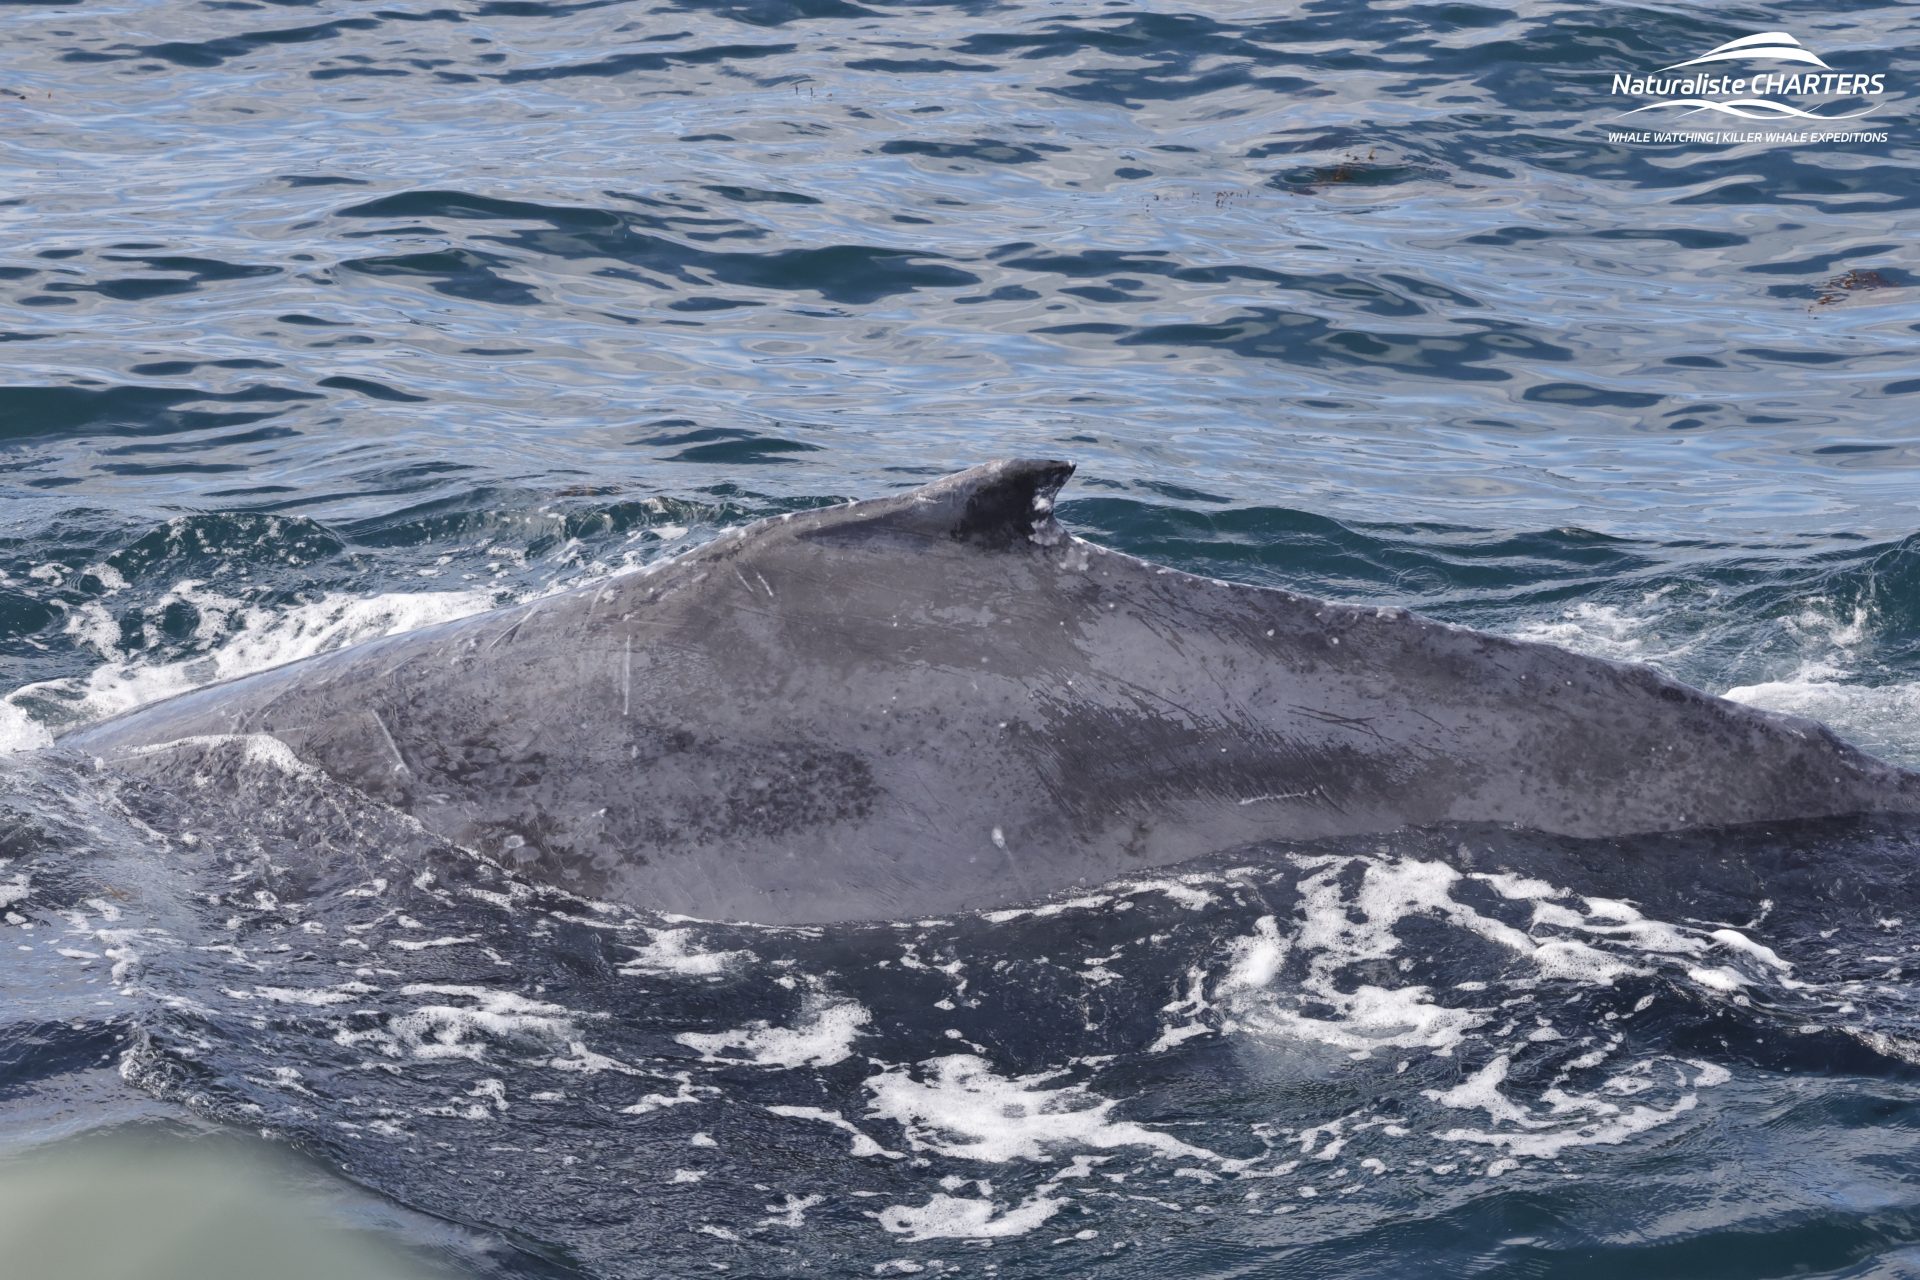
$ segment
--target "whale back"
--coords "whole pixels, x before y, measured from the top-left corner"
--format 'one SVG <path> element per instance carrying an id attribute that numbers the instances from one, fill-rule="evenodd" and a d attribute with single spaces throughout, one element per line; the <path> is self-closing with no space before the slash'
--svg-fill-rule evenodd
<path id="1" fill-rule="evenodd" d="M 928 915 L 1016 901 L 1261 841 L 1352 835 L 1453 823 L 1496 823 L 1564 835 L 1595 837 L 1920 806 L 1917 779 L 1843 744 L 1822 726 L 1713 699 L 1648 670 L 1450 626 L 1411 614 L 1194 577 L 1071 538 L 1052 513 L 1068 463 L 1019 459 L 975 468 L 902 495 L 764 520 L 634 575 L 227 682 L 67 736 L 64 744 L 146 772 L 193 771 L 196 744 L 214 736 L 268 735 L 309 765 L 407 812 L 437 833 L 572 889 L 676 913 L 777 923 Z"/>

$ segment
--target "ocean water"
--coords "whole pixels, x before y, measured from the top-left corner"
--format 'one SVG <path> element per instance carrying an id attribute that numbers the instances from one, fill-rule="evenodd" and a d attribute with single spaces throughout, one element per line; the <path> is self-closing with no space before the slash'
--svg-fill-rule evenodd
<path id="1" fill-rule="evenodd" d="M 185 1275 L 258 1274 L 258 1248 L 338 1248 L 340 1274 L 608 1278 L 697 1275 L 1893 1277 L 1920 1274 L 1920 899 L 1912 828 L 1865 821 L 1586 845 L 1483 830 L 1248 850 L 1060 901 L 953 919 L 781 931 L 666 918 L 522 883 L 267 752 L 234 744 L 222 787 L 168 790 L 111 777 L 48 746 L 59 731 L 219 679 L 577 585 L 666 556 L 757 516 L 896 490 L 989 457 L 1041 453 L 1079 464 L 1058 513 L 1078 534 L 1185 570 L 1367 601 L 1655 666 L 1718 694 L 1818 718 L 1885 757 L 1920 766 L 1920 134 L 1920 16 L 1904 4 L 1002 3 L 235 0 L 28 3 L 0 17 L 0 1247 L 16 1258 L 149 1238 Z M 1838 71 L 1885 75 L 1867 118 L 1886 142 L 1696 144 L 1609 142 L 1626 102 L 1609 85 L 1760 31 L 1787 31 Z M 183 1182 L 224 1188 L 201 1218 L 152 1205 Z"/>

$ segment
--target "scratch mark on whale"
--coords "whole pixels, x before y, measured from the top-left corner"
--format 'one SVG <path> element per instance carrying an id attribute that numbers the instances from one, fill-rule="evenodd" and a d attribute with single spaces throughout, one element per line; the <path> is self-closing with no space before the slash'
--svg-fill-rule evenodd
<path id="1" fill-rule="evenodd" d="M 369 713 L 395 760 L 395 771 L 411 776 L 412 772 L 384 720 L 378 712 L 370 709 Z"/>

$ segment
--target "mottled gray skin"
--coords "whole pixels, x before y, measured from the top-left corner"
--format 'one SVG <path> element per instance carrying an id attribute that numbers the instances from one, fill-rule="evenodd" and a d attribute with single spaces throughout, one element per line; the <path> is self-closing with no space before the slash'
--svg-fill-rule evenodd
<path id="1" fill-rule="evenodd" d="M 168 754 L 137 750 L 197 735 L 270 734 L 329 775 L 412 814 L 433 831 L 568 888 L 667 912 L 774 923 L 908 917 L 1002 904 L 1263 840 L 1348 835 L 1451 822 L 1497 823 L 1583 837 L 1871 811 L 1920 811 L 1920 778 L 1863 755 L 1817 724 L 1718 700 L 1648 670 L 1458 628 L 1406 613 L 1191 577 L 1068 537 L 1051 517 L 1052 497 L 1072 469 L 1059 461 L 1010 461 L 981 466 L 903 495 L 762 521 L 651 569 L 535 602 L 352 648 L 198 691 L 69 735 L 63 743 L 136 769 Z"/>

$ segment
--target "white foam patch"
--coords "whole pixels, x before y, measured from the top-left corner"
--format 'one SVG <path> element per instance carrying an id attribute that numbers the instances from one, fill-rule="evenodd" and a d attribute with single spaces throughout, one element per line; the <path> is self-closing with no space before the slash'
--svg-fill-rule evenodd
<path id="1" fill-rule="evenodd" d="M 1705 1086 L 1722 1083 L 1730 1076 L 1722 1069 L 1702 1070 L 1690 1081 L 1679 1064 L 1669 1064 L 1682 1091 L 1667 1108 L 1638 1103 L 1625 1107 L 1605 1100 L 1600 1094 L 1631 1095 L 1651 1086 L 1651 1064 L 1644 1063 L 1610 1079 L 1588 1096 L 1575 1096 L 1552 1087 L 1545 1092 L 1546 1115 L 1514 1101 L 1499 1090 L 1511 1065 L 1509 1056 L 1502 1055 L 1453 1090 L 1428 1092 L 1427 1096 L 1450 1107 L 1485 1111 L 1493 1122 L 1512 1127 L 1500 1130 L 1457 1127 L 1435 1133 L 1441 1141 L 1482 1145 L 1500 1149 L 1512 1157 L 1554 1159 L 1572 1148 L 1615 1145 L 1674 1121 L 1698 1107 L 1698 1093 L 1685 1085 Z"/>
<path id="2" fill-rule="evenodd" d="M 708 1086 L 692 1085 L 690 1073 L 680 1072 L 672 1077 L 677 1086 L 673 1094 L 649 1093 L 637 1102 L 621 1109 L 621 1114 L 644 1115 L 672 1107 L 697 1104 L 718 1094 L 718 1090 Z M 691 1145 L 706 1147 L 717 1146 L 714 1140 L 703 1134 L 696 1134 L 690 1141 Z"/>
<path id="3" fill-rule="evenodd" d="M 1220 901 L 1217 895 L 1208 886 L 1219 882 L 1220 876 L 1201 873 L 1169 877 L 1124 881 L 1111 886 L 1118 892 L 1128 894 L 1159 893 L 1177 905 L 1189 910 L 1199 911 Z"/>
<path id="4" fill-rule="evenodd" d="M 1750 956 L 1778 972 L 1785 973 L 1791 971 L 1792 965 L 1770 948 L 1755 942 L 1739 931 L 1729 928 L 1713 930 L 1708 936 L 1721 945 L 1742 954 Z"/>
<path id="5" fill-rule="evenodd" d="M 642 1074 L 638 1069 L 611 1057 L 588 1049 L 583 1041 L 577 1039 L 568 1041 L 566 1053 L 546 1059 L 543 1065 L 558 1070 L 583 1074 L 594 1074 L 607 1071 L 630 1075 Z"/>
<path id="6" fill-rule="evenodd" d="M 1444 863 L 1380 857 L 1298 857 L 1298 903 L 1291 919 L 1268 915 L 1228 946 L 1220 965 L 1190 967 L 1149 1050 L 1164 1051 L 1209 1032 L 1244 1036 L 1250 1046 L 1321 1045 L 1361 1060 L 1391 1050 L 1399 1073 L 1409 1068 L 1411 1051 L 1474 1059 L 1476 1065 L 1452 1086 L 1424 1093 L 1439 1106 L 1478 1113 L 1481 1123 L 1428 1129 L 1429 1140 L 1493 1150 L 1477 1173 L 1501 1177 L 1529 1159 L 1554 1157 L 1578 1147 L 1617 1145 L 1680 1118 L 1697 1105 L 1696 1091 L 1731 1079 L 1725 1068 L 1662 1057 L 1638 1062 L 1589 1083 L 1625 1041 L 1617 1032 L 1600 1044 L 1576 1011 L 1572 1026 L 1554 1025 L 1565 998 L 1547 983 L 1602 987 L 1656 972 L 1719 1000 L 1745 1002 L 1747 990 L 1763 986 L 1781 993 L 1811 989 L 1793 977 L 1793 964 L 1745 930 L 1714 923 L 1682 924 L 1653 919 L 1629 902 L 1576 894 L 1543 880 L 1506 873 L 1463 873 Z M 1415 920 L 1447 926 L 1494 944 L 1487 981 L 1469 974 L 1438 991 L 1415 980 L 1409 972 L 1424 959 L 1400 935 Z M 1399 1121 L 1358 1121 L 1347 1134 L 1338 1120 L 1298 1134 L 1303 1156 L 1331 1160 L 1348 1139 L 1371 1127 L 1383 1138 L 1411 1136 Z M 1516 1089 L 1507 1080 L 1519 1061 L 1550 1062 L 1565 1052 L 1551 1079 Z M 1005 1157 L 1014 1147 L 991 1109 L 975 1126 L 995 1136 L 987 1154 Z M 960 1152 L 968 1124 L 947 1119 L 937 1148 Z M 1240 1176 L 1282 1176 L 1291 1166 L 1263 1167 Z M 1632 1018 L 1656 999 L 1651 993 L 1622 1015 Z M 1332 1134 L 1323 1153 L 1309 1149 L 1321 1132 Z"/>
<path id="7" fill-rule="evenodd" d="M 398 939 L 388 939 L 388 945 L 408 951 L 419 951 L 437 948 L 474 944 L 481 941 L 480 935 L 460 935 L 456 936 L 446 936 L 422 940 Z"/>
<path id="8" fill-rule="evenodd" d="M 705 1062 L 748 1062 L 755 1065 L 782 1068 L 831 1065 L 852 1056 L 853 1042 L 870 1020 L 869 1012 L 858 1002 L 815 995 L 804 1001 L 799 1021 L 792 1028 L 778 1027 L 761 1020 L 742 1028 L 714 1033 L 680 1033 L 674 1039 L 699 1053 Z"/>
<path id="9" fill-rule="evenodd" d="M 257 985 L 249 990 L 226 989 L 223 993 L 231 998 L 242 1000 L 264 1000 L 276 1003 L 324 1007 L 357 1002 L 367 995 L 376 993 L 376 988 L 357 981 L 330 988 L 301 989 Z"/>
<path id="10" fill-rule="evenodd" d="M 1837 680 L 1829 668 L 1815 667 L 1788 679 L 1734 687 L 1722 694 L 1729 700 L 1764 709 L 1822 721 L 1844 737 L 1863 746 L 1910 763 L 1920 761 L 1920 682 L 1868 685 Z"/>
<path id="11" fill-rule="evenodd" d="M 0 755 L 40 749 L 52 745 L 53 739 L 50 730 L 9 699 L 0 701 Z"/>
<path id="12" fill-rule="evenodd" d="M 1319 1043 L 1362 1059 L 1383 1050 L 1421 1049 L 1448 1056 L 1495 1015 L 1496 1009 L 1442 1004 L 1435 992 L 1420 984 L 1382 985 L 1375 976 L 1403 954 L 1398 925 L 1413 917 L 1435 918 L 1485 939 L 1530 966 L 1534 978 L 1603 986 L 1662 967 L 1712 992 L 1730 994 L 1753 977 L 1735 968 L 1699 963 L 1711 950 L 1730 951 L 1771 971 L 1768 980 L 1784 988 L 1797 988 L 1788 964 L 1769 949 L 1728 928 L 1713 932 L 1651 919 L 1627 902 L 1572 894 L 1543 881 L 1502 873 L 1463 874 L 1442 862 L 1332 858 L 1294 860 L 1312 873 L 1300 882 L 1300 905 L 1290 933 L 1274 916 L 1260 918 L 1252 933 L 1234 943 L 1209 1001 L 1199 974 L 1190 974 L 1188 995 L 1165 1008 L 1183 1019 L 1165 1026 L 1153 1048 L 1166 1049 L 1206 1030 L 1206 1015 L 1217 1010 L 1221 1031 Z M 1509 902 L 1530 904 L 1531 917 L 1521 929 L 1461 901 L 1456 892 L 1476 881 Z M 1455 992 L 1482 992 L 1486 983 L 1460 983 Z M 1295 980 L 1280 980 L 1290 965 L 1305 972 Z M 1356 966 L 1368 976 L 1356 982 Z"/>
<path id="13" fill-rule="evenodd" d="M 758 1225 L 779 1227 L 791 1230 L 798 1230 L 804 1226 L 806 1213 L 826 1201 L 823 1195 L 796 1196 L 788 1194 L 782 1206 L 766 1206 L 767 1216 L 761 1219 Z"/>
<path id="14" fill-rule="evenodd" d="M 1090 909 L 1108 905 L 1113 899 L 1108 895 L 1091 895 L 1084 897 L 1047 903 L 1036 907 L 1003 909 L 983 913 L 982 918 L 990 923 L 1004 923 L 1023 918 L 1049 918 L 1069 911 Z"/>
<path id="15" fill-rule="evenodd" d="M 645 946 L 626 945 L 634 954 L 618 971 L 624 975 L 662 975 L 686 977 L 710 977 L 719 975 L 751 958 L 751 953 L 744 951 L 712 951 L 701 949 L 696 942 L 693 929 L 654 930 Z"/>
<path id="16" fill-rule="evenodd" d="M 1165 1052 L 1190 1039 L 1212 1033 L 1203 1016 L 1211 1006 L 1206 996 L 1207 973 L 1197 965 L 1187 971 L 1187 995 L 1164 1006 L 1160 1012 L 1185 1016 L 1186 1022 L 1168 1022 L 1147 1049 L 1149 1053 Z M 1273 933 L 1272 917 L 1265 917 L 1260 923 Z"/>
<path id="17" fill-rule="evenodd" d="M 1489 1064 L 1454 1087 L 1445 1091 L 1425 1090 L 1425 1096 L 1448 1107 L 1486 1111 L 1490 1119 L 1499 1122 L 1527 1122 L 1525 1110 L 1505 1097 L 1498 1087 L 1506 1078 L 1511 1066 L 1511 1056 L 1503 1054 L 1493 1059 Z"/>
<path id="18" fill-rule="evenodd" d="M 566 1046 L 578 1038 L 572 1020 L 576 1015 L 561 1006 L 486 987 L 448 984 L 411 984 L 400 989 L 401 995 L 450 997 L 470 1004 L 430 1003 L 393 1020 L 390 1035 L 396 1050 L 424 1060 L 462 1059 L 484 1061 L 489 1042 L 509 1043 L 542 1042 Z"/>
<path id="19" fill-rule="evenodd" d="M 45 746 L 52 730 L 100 720 L 207 685 L 293 662 L 323 652 L 435 624 L 482 611 L 495 603 L 491 591 L 394 592 L 365 597 L 335 593 L 313 602 L 278 610 L 245 604 L 196 580 L 183 580 L 146 610 L 155 614 L 173 602 L 191 605 L 199 618 L 191 639 L 211 648 L 184 661 L 155 663 L 139 655 L 128 657 L 119 650 L 119 627 L 100 603 L 83 606 L 68 617 L 67 632 L 108 660 L 85 676 L 25 685 L 0 699 L 0 751 Z"/>
<path id="20" fill-rule="evenodd" d="M 1610 974 L 1605 965 L 1580 963 L 1581 957 L 1558 949 L 1546 953 L 1527 934 L 1459 903 L 1450 895 L 1461 874 L 1441 862 L 1366 862 L 1358 887 L 1350 895 L 1342 887 L 1347 860 L 1330 860 L 1301 882 L 1301 918 L 1294 936 L 1283 936 L 1275 917 L 1262 917 L 1252 935 L 1238 942 L 1215 997 L 1226 1002 L 1225 1029 L 1314 1041 L 1362 1058 L 1384 1049 L 1422 1048 L 1448 1055 L 1486 1018 L 1481 1012 L 1438 1004 L 1423 984 L 1394 987 L 1347 982 L 1345 971 L 1353 965 L 1390 959 L 1401 949 L 1396 924 L 1413 914 L 1437 915 L 1543 965 L 1553 976 Z M 1275 990 L 1275 980 L 1295 949 L 1306 956 L 1306 973 L 1297 990 Z"/>
<path id="21" fill-rule="evenodd" d="M 150 936 L 165 938 L 165 934 L 157 930 L 123 929 L 94 929 L 89 936 L 102 944 L 105 957 L 113 961 L 109 976 L 112 982 L 130 994 L 129 982 L 138 974 L 143 961 L 143 954 L 133 943 L 146 940 Z"/>
<path id="22" fill-rule="evenodd" d="M 1582 897 L 1551 890 L 1547 893 L 1520 895 L 1534 898 L 1533 925 L 1536 930 L 1551 927 L 1574 929 L 1620 944 L 1650 957 L 1689 956 L 1704 953 L 1709 943 L 1698 931 L 1650 919 L 1627 902 L 1597 897 Z M 1547 900 L 1556 897 L 1564 900 L 1559 902 Z"/>
<path id="23" fill-rule="evenodd" d="M 1716 967 L 1694 967 L 1687 970 L 1688 976 L 1699 985 L 1718 991 L 1730 993 L 1735 992 L 1747 984 L 1745 977 L 1736 970 L 1723 966 Z"/>
<path id="24" fill-rule="evenodd" d="M 1863 683 L 1853 677 L 1859 651 L 1872 637 L 1871 611 L 1857 605 L 1844 610 L 1825 597 L 1810 600 L 1797 614 L 1781 619 L 1779 626 L 1803 654 L 1798 671 L 1783 678 L 1731 687 L 1721 696 L 1750 706 L 1818 720 L 1867 749 L 1911 764 L 1920 763 L 1920 682 Z M 1660 632 L 1661 616 L 1676 607 L 1664 590 L 1647 594 L 1632 608 L 1580 601 L 1553 620 L 1530 623 L 1513 632 L 1519 638 L 1550 643 L 1580 653 L 1625 661 L 1644 662 L 1670 671 L 1696 648 L 1700 640 L 1673 640 Z"/>
<path id="25" fill-rule="evenodd" d="M 1232 1164 L 1209 1150 L 1183 1142 L 1167 1133 L 1111 1117 L 1118 1102 L 1097 1098 L 1081 1085 L 1047 1088 L 1052 1076 L 1002 1077 L 979 1056 L 962 1054 L 937 1058 L 921 1065 L 920 1079 L 903 1069 L 891 1069 L 870 1078 L 865 1085 L 872 1097 L 868 1114 L 895 1122 L 903 1128 L 911 1149 L 985 1162 L 1049 1159 L 1050 1154 L 1073 1149 L 1144 1148 L 1166 1156 Z"/>
<path id="26" fill-rule="evenodd" d="M 877 1214 L 883 1228 L 912 1242 L 940 1239 L 996 1239 L 1026 1234 L 1045 1224 L 1067 1203 L 1041 1192 L 1013 1207 L 1006 1207 L 988 1198 L 966 1198 L 937 1193 L 923 1206 L 892 1205 Z"/>
<path id="27" fill-rule="evenodd" d="M 1362 1058 L 1388 1047 L 1450 1055 L 1470 1041 L 1528 1045 L 1565 1039 L 1543 1015 L 1519 1013 L 1543 979 L 1603 986 L 1657 969 L 1725 999 L 1760 981 L 1793 990 L 1792 966 L 1769 947 L 1730 927 L 1699 928 L 1651 919 L 1630 903 L 1569 893 L 1541 880 L 1501 873 L 1464 875 L 1443 864 L 1363 859 L 1295 860 L 1313 873 L 1300 883 L 1299 918 L 1290 934 L 1275 917 L 1265 917 L 1231 949 L 1226 970 L 1213 987 L 1225 1029 L 1320 1042 Z M 1671 1059 L 1638 1062 L 1584 1092 L 1573 1089 L 1572 1077 L 1600 1066 L 1621 1044 L 1620 1037 L 1572 1059 L 1527 1102 L 1505 1087 L 1519 1049 L 1505 1049 L 1450 1088 L 1427 1090 L 1425 1096 L 1444 1107 L 1482 1113 L 1485 1125 L 1445 1127 L 1431 1135 L 1440 1141 L 1498 1148 L 1502 1155 L 1480 1172 L 1499 1177 L 1527 1158 L 1552 1158 L 1575 1147 L 1614 1145 L 1673 1121 L 1697 1106 L 1696 1089 L 1729 1080 L 1726 1069 L 1699 1064 L 1695 1075 Z M 1534 978 L 1460 982 L 1452 990 L 1492 1000 L 1481 1008 L 1442 1006 L 1424 985 L 1390 986 L 1352 979 L 1355 965 L 1372 978 L 1404 951 L 1395 925 L 1413 916 L 1436 918 L 1488 940 L 1531 966 Z M 1491 917 L 1455 896 L 1475 882 L 1531 914 L 1525 929 Z M 1204 987 L 1192 980 L 1187 998 L 1168 1007 L 1196 1021 L 1207 1004 Z M 1626 1105 L 1617 1099 L 1651 1090 L 1661 1097 Z"/>
<path id="28" fill-rule="evenodd" d="M 249 604 L 202 579 L 182 579 L 142 608 L 152 618 L 176 603 L 189 606 L 197 620 L 186 644 L 199 651 L 185 658 L 128 653 L 121 648 L 121 625 L 104 601 L 128 587 L 123 575 L 101 563 L 82 571 L 100 580 L 106 596 L 69 610 L 65 631 L 72 639 L 102 655 L 103 663 L 84 676 L 36 682 L 0 696 L 0 755 L 50 746 L 54 735 L 212 684 L 295 662 L 322 653 L 450 621 L 508 603 L 496 588 L 388 592 L 367 596 L 338 592 L 288 607 Z M 545 598 L 626 573 L 654 573 L 674 558 L 657 554 L 663 545 L 687 536 L 684 527 L 665 525 L 633 533 L 628 548 L 607 560 L 582 563 L 576 552 L 557 561 L 570 572 L 520 596 L 521 601 Z M 59 586 L 68 572 L 60 565 L 45 565 L 29 576 Z M 504 548 L 498 555 L 524 565 L 525 554 Z"/>
<path id="29" fill-rule="evenodd" d="M 1619 606 L 1585 601 L 1575 603 L 1554 620 L 1527 623 L 1512 632 L 1519 639 L 1551 644 L 1578 653 L 1616 660 L 1664 665 L 1691 652 L 1698 641 L 1676 641 L 1663 636 L 1656 627 L 1662 601 L 1667 592 L 1663 590 L 1644 595 L 1639 603 L 1644 612 L 1632 611 Z"/>
<path id="30" fill-rule="evenodd" d="M 845 1132 L 851 1136 L 851 1154 L 856 1157 L 878 1156 L 893 1159 L 905 1159 L 904 1153 L 888 1150 L 842 1116 L 839 1112 L 813 1107 L 790 1105 L 774 1105 L 766 1107 L 770 1113 L 789 1118 L 815 1121 L 826 1124 Z"/>

